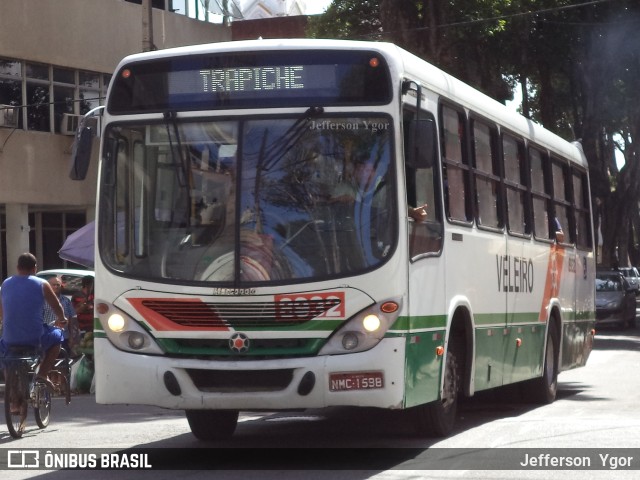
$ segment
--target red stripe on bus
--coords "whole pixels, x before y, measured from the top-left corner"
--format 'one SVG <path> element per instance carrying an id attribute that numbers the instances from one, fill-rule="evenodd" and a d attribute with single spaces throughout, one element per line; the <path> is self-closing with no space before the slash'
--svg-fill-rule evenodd
<path id="1" fill-rule="evenodd" d="M 565 251 L 563 247 L 555 244 L 550 247 L 550 253 L 548 263 L 543 297 L 539 317 L 539 321 L 546 322 L 548 314 L 548 307 L 552 298 L 558 297 L 562 276 L 563 266 Z"/>
<path id="2" fill-rule="evenodd" d="M 144 320 L 156 331 L 230 331 L 229 325 L 203 326 L 194 326 L 182 325 L 173 321 L 156 311 L 142 304 L 146 301 L 165 301 L 169 300 L 173 303 L 204 303 L 199 299 L 179 299 L 173 298 L 169 299 L 163 298 L 127 298 L 131 304 L 140 314 Z"/>

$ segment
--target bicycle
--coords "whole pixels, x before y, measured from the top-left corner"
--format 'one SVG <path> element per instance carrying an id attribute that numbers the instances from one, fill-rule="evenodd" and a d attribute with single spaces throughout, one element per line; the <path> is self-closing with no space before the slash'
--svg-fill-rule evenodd
<path id="1" fill-rule="evenodd" d="M 70 362 L 66 350 L 62 349 L 54 367 L 48 374 L 57 379 L 56 383 L 52 381 L 55 391 L 51 391 L 47 384 L 36 376 L 42 355 L 38 348 L 21 346 L 13 346 L 8 349 L 7 355 L 2 359 L 5 367 L 5 388 L 4 399 L 6 423 L 10 434 L 13 438 L 21 438 L 25 430 L 29 405 L 33 408 L 36 423 L 40 429 L 46 428 L 50 421 L 51 415 L 52 397 L 55 393 L 64 394 L 66 405 L 70 403 Z"/>

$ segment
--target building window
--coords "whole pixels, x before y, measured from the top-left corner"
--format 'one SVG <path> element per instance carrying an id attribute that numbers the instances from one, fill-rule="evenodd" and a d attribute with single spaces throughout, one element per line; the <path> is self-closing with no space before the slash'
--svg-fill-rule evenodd
<path id="1" fill-rule="evenodd" d="M 23 107 L 26 112 L 25 117 L 19 108 L 5 114 L 6 106 L 1 111 L 0 126 L 23 128 L 25 118 L 27 130 L 61 133 L 61 127 L 64 114 L 83 114 L 96 107 L 102 105 L 111 79 L 111 75 L 35 63 L 0 58 L 0 105 Z M 18 122 L 9 124 L 7 118 L 16 118 Z"/>
<path id="2" fill-rule="evenodd" d="M 75 70 L 53 67 L 53 95 L 54 101 L 53 105 L 54 125 L 54 133 L 61 133 L 61 127 L 64 114 L 74 114 L 75 82 Z"/>
<path id="3" fill-rule="evenodd" d="M 0 105 L 13 106 L 17 106 L 22 105 L 22 63 L 16 60 L 4 59 L 0 58 Z M 0 126 L 9 127 L 22 127 L 22 120 L 19 109 L 10 111 L 4 110 L 0 110 Z M 12 123 L 16 121 L 17 119 L 17 123 Z"/>
<path id="4" fill-rule="evenodd" d="M 35 212 L 29 214 L 29 225 L 36 225 L 36 229 L 32 229 L 30 233 L 30 245 L 42 245 L 42 250 L 39 254 L 42 259 L 40 270 L 65 267 L 70 268 L 78 267 L 76 264 L 62 260 L 59 256 L 58 252 L 68 236 L 86 224 L 86 214 L 79 212 Z M 41 238 L 41 243 L 37 240 Z"/>
<path id="5" fill-rule="evenodd" d="M 47 65 L 31 63 L 26 63 L 26 78 L 27 76 L 26 89 L 27 123 L 28 130 L 45 131 L 50 131 L 50 94 L 49 69 Z"/>
<path id="6" fill-rule="evenodd" d="M 101 75 L 97 73 L 84 71 L 79 71 L 79 86 L 80 114 L 84 114 L 101 104 L 101 90 L 100 79 Z"/>

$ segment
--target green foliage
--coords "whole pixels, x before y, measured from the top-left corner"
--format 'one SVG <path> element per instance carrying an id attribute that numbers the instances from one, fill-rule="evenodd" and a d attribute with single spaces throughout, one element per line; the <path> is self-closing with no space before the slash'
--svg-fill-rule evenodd
<path id="1" fill-rule="evenodd" d="M 334 0 L 323 15 L 311 17 L 307 31 L 307 35 L 312 38 L 358 39 L 363 40 L 374 39 L 381 30 L 381 23 L 379 19 L 379 0 Z"/>
<path id="2" fill-rule="evenodd" d="M 640 263 L 640 248 L 632 239 L 640 237 L 640 216 L 637 209 L 640 196 L 640 152 L 636 147 L 640 140 L 640 3 L 635 0 L 580 2 L 572 0 L 396 0 L 334 0 L 326 13 L 311 22 L 310 36 L 327 38 L 378 39 L 394 42 L 501 101 L 512 98 L 516 83 L 520 83 L 527 94 L 521 108 L 522 113 L 569 140 L 581 139 L 590 168 L 591 189 L 596 209 L 594 224 L 596 231 L 600 225 L 605 243 L 601 260 L 611 264 L 617 250 L 621 264 L 626 264 L 628 251 L 633 263 Z M 625 164 L 618 169 L 614 154 L 616 146 L 624 153 Z"/>

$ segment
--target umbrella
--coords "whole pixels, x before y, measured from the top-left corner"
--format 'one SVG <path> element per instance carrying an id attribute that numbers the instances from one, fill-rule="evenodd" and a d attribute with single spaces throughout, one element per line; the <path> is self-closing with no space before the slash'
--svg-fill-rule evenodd
<path id="1" fill-rule="evenodd" d="M 82 265 L 89 268 L 94 268 L 95 238 L 95 222 L 92 221 L 67 237 L 62 247 L 58 252 L 60 258 Z"/>

